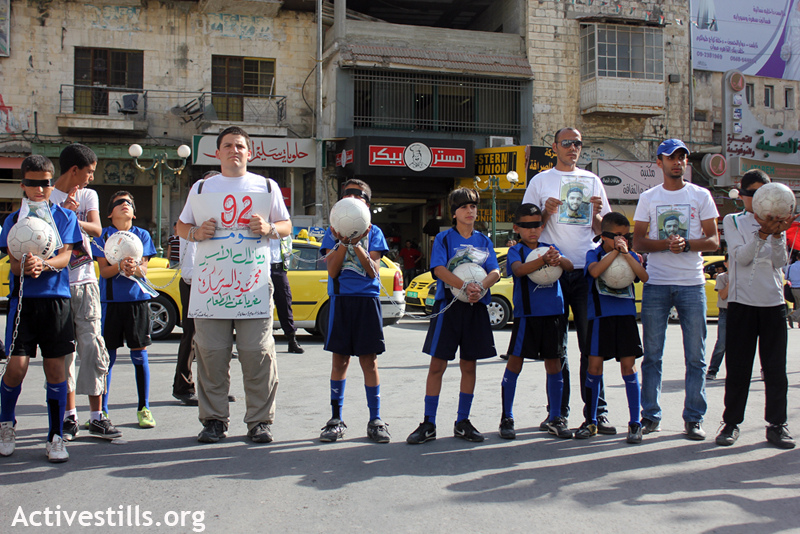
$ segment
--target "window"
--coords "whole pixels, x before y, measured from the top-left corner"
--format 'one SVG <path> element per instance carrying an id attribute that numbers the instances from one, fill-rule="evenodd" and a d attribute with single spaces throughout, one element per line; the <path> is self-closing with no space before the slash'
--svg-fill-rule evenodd
<path id="1" fill-rule="evenodd" d="M 611 25 L 605 24 L 589 24 L 581 26 L 581 81 L 597 77 L 626 78 L 660 81 L 664 79 L 663 68 L 663 36 L 661 28 Z"/>
<path id="2" fill-rule="evenodd" d="M 754 107 L 755 103 L 754 90 L 754 84 L 748 82 L 745 87 L 745 95 L 747 104 L 751 107 Z"/>
<path id="3" fill-rule="evenodd" d="M 143 88 L 143 52 L 111 49 L 85 48 L 75 48 L 74 75 L 75 93 L 74 112 L 82 114 L 108 115 L 109 88 L 114 88 L 118 90 Z M 76 86 L 92 86 L 91 89 Z"/>
<path id="4" fill-rule="evenodd" d="M 275 78 L 275 59 L 266 59 L 220 56 L 212 56 L 212 100 L 218 119 L 226 121 L 244 121 L 244 100 L 246 94 L 258 97 L 266 97 L 274 94 Z"/>
<path id="5" fill-rule="evenodd" d="M 794 96 L 794 88 L 785 88 L 784 94 L 785 98 L 785 102 L 784 105 L 785 109 L 794 109 L 795 105 L 794 104 L 795 97 Z"/>
<path id="6" fill-rule="evenodd" d="M 765 85 L 764 90 L 764 106 L 767 108 L 774 108 L 774 86 Z"/>

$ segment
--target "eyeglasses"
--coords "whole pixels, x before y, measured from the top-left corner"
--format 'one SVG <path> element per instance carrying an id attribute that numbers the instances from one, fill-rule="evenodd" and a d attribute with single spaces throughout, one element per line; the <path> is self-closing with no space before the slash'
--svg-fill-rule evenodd
<path id="1" fill-rule="evenodd" d="M 753 197 L 756 191 L 757 190 L 753 190 L 741 189 L 739 190 L 740 196 L 747 197 Z"/>
<path id="2" fill-rule="evenodd" d="M 581 140 L 571 139 L 566 139 L 561 141 L 560 140 L 560 145 L 565 148 L 569 148 L 569 147 L 573 146 L 577 148 L 581 148 L 582 146 L 582 142 Z"/>

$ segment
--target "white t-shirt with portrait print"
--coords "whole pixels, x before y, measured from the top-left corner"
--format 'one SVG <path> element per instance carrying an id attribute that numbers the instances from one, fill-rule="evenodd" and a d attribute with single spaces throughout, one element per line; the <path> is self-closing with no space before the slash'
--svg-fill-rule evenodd
<path id="1" fill-rule="evenodd" d="M 68 266 L 71 286 L 97 282 L 97 278 L 95 270 L 91 248 L 91 239 L 85 231 L 81 229 L 82 239 L 82 246 L 74 245 Z M 75 197 L 79 205 L 76 214 L 78 221 L 83 222 L 87 221 L 87 214 L 92 211 L 99 211 L 99 199 L 96 191 L 84 187 L 76 190 Z M 68 194 L 58 189 L 54 188 L 50 196 L 50 202 L 59 206 L 68 198 Z"/>

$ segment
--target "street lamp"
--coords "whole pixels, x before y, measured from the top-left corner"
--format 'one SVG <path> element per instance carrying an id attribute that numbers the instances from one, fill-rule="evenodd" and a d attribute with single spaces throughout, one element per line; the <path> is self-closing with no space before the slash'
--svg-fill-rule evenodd
<path id="1" fill-rule="evenodd" d="M 475 176 L 474 181 L 474 185 L 476 190 L 483 192 L 487 191 L 491 189 L 492 195 L 492 224 L 491 229 L 493 246 L 497 248 L 496 237 L 496 195 L 497 191 L 504 193 L 508 193 L 514 190 L 514 184 L 517 184 L 519 181 L 517 172 L 512 170 L 506 174 L 507 181 L 513 185 L 507 189 L 500 188 L 500 179 L 498 176 L 494 175 L 489 176 L 487 185 L 484 189 L 478 185 L 481 177 Z"/>
<path id="2" fill-rule="evenodd" d="M 174 173 L 176 178 L 182 172 L 185 167 L 187 158 L 191 155 L 191 150 L 189 146 L 185 145 L 180 145 L 177 150 L 178 157 L 182 159 L 180 166 L 174 168 L 169 165 L 168 159 L 169 157 L 166 151 L 154 154 L 152 166 L 144 167 L 138 163 L 138 159 L 143 153 L 143 148 L 137 144 L 133 144 L 128 148 L 129 155 L 133 158 L 136 168 L 144 172 L 154 169 L 157 169 L 157 204 L 156 209 L 157 213 L 156 220 L 157 227 L 156 232 L 156 249 L 159 257 L 163 257 L 163 251 L 161 237 L 162 207 L 162 197 L 163 167 L 167 168 Z"/>

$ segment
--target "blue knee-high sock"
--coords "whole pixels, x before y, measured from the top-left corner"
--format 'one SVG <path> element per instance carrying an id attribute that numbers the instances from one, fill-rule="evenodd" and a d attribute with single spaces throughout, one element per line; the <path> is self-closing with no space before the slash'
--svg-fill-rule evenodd
<path id="1" fill-rule="evenodd" d="M 138 396 L 138 411 L 149 407 L 150 370 L 149 368 L 148 353 L 145 348 L 140 350 L 130 350 L 130 356 L 134 365 L 137 388 Z"/>
<path id="2" fill-rule="evenodd" d="M 365 385 L 367 403 L 370 414 L 370 420 L 376 419 L 380 419 L 380 384 L 373 387 Z"/>
<path id="3" fill-rule="evenodd" d="M 505 417 L 513 418 L 513 405 L 517 382 L 519 374 L 507 369 L 506 368 L 501 384 L 501 392 L 503 415 Z"/>
<path id="4" fill-rule="evenodd" d="M 427 396 L 426 394 L 425 398 L 424 421 L 429 422 L 435 425 L 436 423 L 436 417 L 438 408 L 439 396 Z"/>
<path id="5" fill-rule="evenodd" d="M 330 389 L 332 412 L 332 418 L 341 420 L 342 409 L 345 392 L 346 379 L 340 380 L 334 380 L 330 379 Z"/>
<path id="6" fill-rule="evenodd" d="M 641 393 L 638 378 L 638 373 L 634 373 L 630 375 L 624 375 L 623 378 L 625 385 L 630 415 L 630 423 L 640 423 L 640 401 Z"/>
<path id="7" fill-rule="evenodd" d="M 108 372 L 106 378 L 106 387 L 102 397 L 102 410 L 107 414 L 109 413 L 108 404 L 112 371 L 116 358 L 116 349 L 112 350 L 108 350 L 109 356 L 109 365 Z"/>
<path id="8" fill-rule="evenodd" d="M 591 423 L 597 425 L 597 409 L 599 400 L 600 390 L 603 374 L 595 375 L 587 373 L 585 387 L 589 389 L 591 394 L 590 399 L 590 411 Z"/>
<path id="9" fill-rule="evenodd" d="M 47 382 L 47 386 L 46 401 L 48 409 L 49 423 L 49 431 L 47 441 L 51 441 L 54 435 L 62 436 L 64 413 L 65 415 L 68 389 L 66 380 L 60 383 L 53 383 Z"/>
<path id="10" fill-rule="evenodd" d="M 13 388 L 7 386 L 3 380 L 0 380 L 0 422 L 6 422 L 8 421 L 15 422 L 15 409 L 21 390 L 21 384 Z"/>
<path id="11" fill-rule="evenodd" d="M 547 374 L 547 387 L 550 399 L 554 399 L 556 400 L 550 403 L 550 421 L 560 417 L 561 405 L 557 400 L 562 398 L 564 381 L 560 369 L 557 373 L 551 374 Z"/>
<path id="12" fill-rule="evenodd" d="M 469 394 L 460 392 L 459 396 L 459 400 L 457 416 L 457 422 L 464 420 L 469 418 L 469 415 L 474 396 L 474 394 Z"/>

